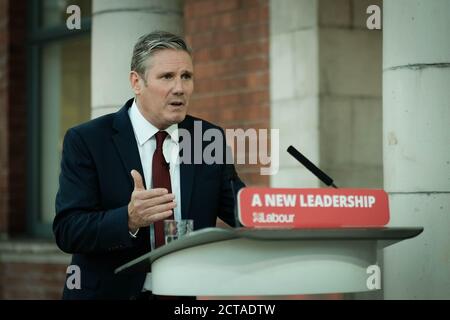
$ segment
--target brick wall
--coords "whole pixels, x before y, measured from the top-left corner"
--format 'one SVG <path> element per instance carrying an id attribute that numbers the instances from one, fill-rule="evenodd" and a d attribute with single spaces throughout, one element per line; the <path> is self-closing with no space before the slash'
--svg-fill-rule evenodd
<path id="1" fill-rule="evenodd" d="M 270 128 L 269 66 L 269 6 L 267 0 L 229 0 L 225 1 L 207 0 L 186 0 L 184 10 L 184 27 L 186 39 L 194 49 L 195 75 L 195 89 L 190 108 L 190 113 L 194 115 L 217 124 L 225 128 Z M 259 172 L 259 166 L 251 165 L 238 165 L 237 168 L 242 179 L 249 185 L 269 185 L 269 176 L 261 176 Z"/>
<path id="2" fill-rule="evenodd" d="M 0 112 L 0 233 L 14 234 L 25 232 L 26 178 L 26 83 L 26 53 L 25 49 L 26 27 L 26 12 L 25 1 L 0 1 Z"/>
<path id="3" fill-rule="evenodd" d="M 9 232 L 13 234 L 25 232 L 26 192 L 25 191 L 26 181 L 26 126 L 27 122 L 26 111 L 26 41 L 26 1 L 10 1 L 9 15 L 14 18 L 10 20 L 9 27 L 10 31 L 9 56 L 8 60 L 9 72 L 8 78 L 9 94 L 9 103 L 8 130 L 10 134 L 8 139 L 9 149 L 9 227 Z"/>
<path id="4" fill-rule="evenodd" d="M 7 71 L 8 43 L 8 1 L 0 1 L 0 234 L 6 234 L 7 230 L 8 218 L 7 212 L 9 195 L 8 188 L 8 146 L 7 142 L 8 138 L 7 123 L 8 125 L 7 116 L 8 118 L 7 107 L 8 100 L 7 89 Z"/>
<path id="5" fill-rule="evenodd" d="M 0 245 L 0 299 L 60 299 L 64 282 L 66 265 L 27 261 L 28 253 L 24 253 L 22 249 L 18 250 L 12 249 L 17 241 L 13 240 L 15 235 L 21 235 L 25 233 L 26 225 L 26 127 L 27 120 L 26 107 L 26 26 L 26 1 L 0 0 L 0 7 Z M 28 244 L 33 245 L 37 242 L 29 240 Z M 10 260 L 11 255 L 16 258 Z"/>
<path id="6" fill-rule="evenodd" d="M 61 299 L 63 287 L 65 282 L 65 273 L 67 266 L 60 264 L 18 263 L 4 263 L 0 264 L 0 295 L 0 299 Z"/>

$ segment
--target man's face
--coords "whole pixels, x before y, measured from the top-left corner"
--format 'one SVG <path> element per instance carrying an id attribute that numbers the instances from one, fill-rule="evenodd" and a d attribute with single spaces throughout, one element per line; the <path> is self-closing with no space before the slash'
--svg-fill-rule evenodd
<path id="1" fill-rule="evenodd" d="M 173 124 L 181 122 L 185 118 L 189 101 L 194 89 L 193 78 L 193 65 L 191 57 L 187 52 L 180 50 L 165 49 L 155 53 L 150 59 L 150 64 L 147 69 L 146 78 L 147 84 L 134 72 L 131 73 L 130 78 L 131 84 L 136 95 L 137 104 L 144 117 L 156 127 L 161 130 L 165 129 Z"/>

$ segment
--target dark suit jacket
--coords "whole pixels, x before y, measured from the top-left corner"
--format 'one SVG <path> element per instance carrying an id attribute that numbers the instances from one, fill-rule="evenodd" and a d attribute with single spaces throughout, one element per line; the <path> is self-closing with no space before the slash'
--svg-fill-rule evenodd
<path id="1" fill-rule="evenodd" d="M 65 285 L 63 299 L 129 299 L 137 296 L 142 289 L 145 278 L 145 272 L 114 275 L 115 268 L 150 251 L 149 228 L 141 228 L 135 240 L 130 236 L 128 230 L 128 212 L 127 208 L 134 186 L 130 171 L 135 168 L 144 177 L 136 141 L 128 113 L 133 101 L 132 98 L 116 113 L 103 116 L 68 130 L 64 139 L 58 192 L 56 198 L 56 214 L 53 224 L 53 229 L 57 244 L 62 251 L 73 254 L 72 265 L 78 265 L 81 271 L 81 289 L 70 289 Z M 230 179 L 234 172 L 234 166 L 222 164 L 182 164 L 180 166 L 181 192 L 181 214 L 184 219 L 194 219 L 194 229 L 198 229 L 215 226 L 217 216 L 229 224 L 234 226 L 234 198 L 230 185 Z M 189 115 L 178 126 L 194 134 L 194 120 L 200 120 Z M 202 120 L 203 131 L 217 127 Z M 243 184 L 238 177 L 235 183 L 237 191 Z"/>

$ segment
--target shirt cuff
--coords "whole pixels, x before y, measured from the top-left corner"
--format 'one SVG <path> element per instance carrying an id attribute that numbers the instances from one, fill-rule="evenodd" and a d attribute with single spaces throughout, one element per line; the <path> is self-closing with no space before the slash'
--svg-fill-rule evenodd
<path id="1" fill-rule="evenodd" d="M 134 238 L 137 238 L 137 235 L 139 231 L 139 228 L 138 228 L 135 233 L 131 233 L 133 232 L 129 231 L 130 236 Z"/>

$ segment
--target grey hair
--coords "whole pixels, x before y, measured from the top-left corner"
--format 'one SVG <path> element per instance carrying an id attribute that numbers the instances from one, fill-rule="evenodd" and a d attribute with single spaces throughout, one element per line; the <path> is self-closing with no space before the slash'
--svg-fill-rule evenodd
<path id="1" fill-rule="evenodd" d="M 158 51 L 166 49 L 182 50 L 186 52 L 192 57 L 192 50 L 186 43 L 182 37 L 165 31 L 155 31 L 140 37 L 134 47 L 131 63 L 131 71 L 136 71 L 143 79 L 146 84 L 146 72 L 148 67 L 147 62 L 148 58 L 154 55 Z"/>

